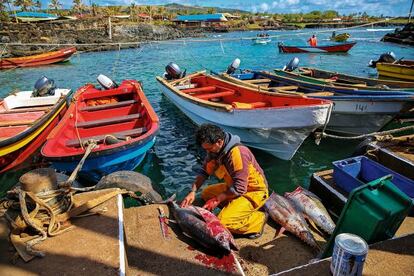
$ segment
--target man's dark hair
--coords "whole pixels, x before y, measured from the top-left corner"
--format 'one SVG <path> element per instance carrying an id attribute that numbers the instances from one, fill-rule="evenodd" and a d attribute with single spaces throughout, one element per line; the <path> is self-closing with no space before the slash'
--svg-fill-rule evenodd
<path id="1" fill-rule="evenodd" d="M 196 134 L 196 143 L 200 146 L 204 143 L 214 144 L 215 143 L 220 139 L 224 140 L 225 138 L 225 134 L 223 130 L 219 127 L 215 125 L 209 124 L 203 124 L 197 129 Z"/>

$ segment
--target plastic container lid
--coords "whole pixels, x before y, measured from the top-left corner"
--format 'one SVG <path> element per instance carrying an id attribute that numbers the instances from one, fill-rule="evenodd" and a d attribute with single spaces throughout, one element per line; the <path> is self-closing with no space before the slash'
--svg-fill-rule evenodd
<path id="1" fill-rule="evenodd" d="M 356 235 L 348 233 L 344 233 L 337 235 L 335 239 L 335 243 L 347 252 L 353 255 L 363 255 L 367 253 L 368 251 L 368 246 L 366 242 L 360 237 Z"/>

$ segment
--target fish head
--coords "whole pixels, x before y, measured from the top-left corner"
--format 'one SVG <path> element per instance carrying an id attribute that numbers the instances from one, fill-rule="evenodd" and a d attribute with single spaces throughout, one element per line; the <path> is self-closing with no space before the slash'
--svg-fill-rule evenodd
<path id="1" fill-rule="evenodd" d="M 231 248 L 228 235 L 224 232 L 221 233 L 216 235 L 215 238 L 216 241 L 220 249 L 221 249 L 227 253 L 229 253 L 231 252 Z"/>

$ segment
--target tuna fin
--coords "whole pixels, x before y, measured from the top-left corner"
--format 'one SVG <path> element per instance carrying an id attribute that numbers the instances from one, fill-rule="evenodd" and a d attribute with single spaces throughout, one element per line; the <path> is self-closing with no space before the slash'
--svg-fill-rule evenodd
<path id="1" fill-rule="evenodd" d="M 280 236 L 284 233 L 286 229 L 283 227 L 281 227 L 278 232 L 277 230 L 275 233 L 274 239 L 278 238 Z"/>
<path id="2" fill-rule="evenodd" d="M 158 204 L 167 204 L 172 202 L 176 199 L 176 195 L 175 192 L 172 196 L 165 200 L 160 202 L 155 202 Z"/>

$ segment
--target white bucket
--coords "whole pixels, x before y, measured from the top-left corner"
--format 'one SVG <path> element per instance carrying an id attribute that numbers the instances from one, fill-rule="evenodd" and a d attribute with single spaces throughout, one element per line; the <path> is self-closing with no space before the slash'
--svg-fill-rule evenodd
<path id="1" fill-rule="evenodd" d="M 349 275 L 361 276 L 362 274 L 363 266 L 367 255 L 368 249 L 368 245 L 363 239 L 356 235 L 347 233 L 343 233 L 336 236 L 335 241 L 335 245 L 333 251 L 332 259 L 330 267 L 331 271 L 334 276 L 351 276 Z"/>

